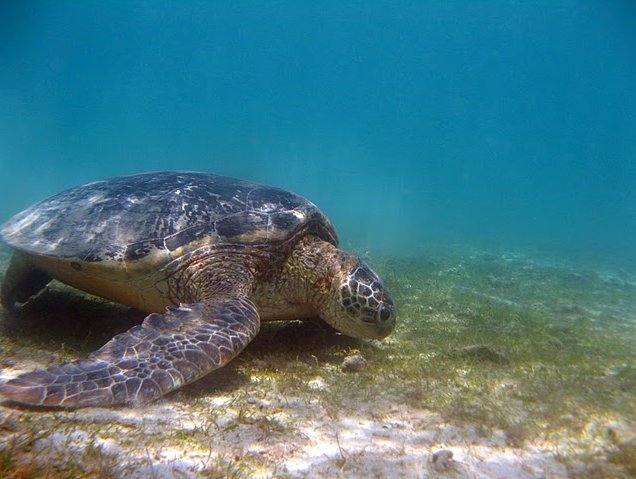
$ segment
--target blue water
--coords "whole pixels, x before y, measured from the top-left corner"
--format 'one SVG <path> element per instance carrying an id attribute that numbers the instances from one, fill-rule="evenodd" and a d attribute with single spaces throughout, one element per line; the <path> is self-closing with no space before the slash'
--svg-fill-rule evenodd
<path id="1" fill-rule="evenodd" d="M 346 246 L 408 255 L 425 245 L 442 242 L 537 248 L 601 258 L 636 261 L 636 38 L 636 4 L 632 1 L 390 1 L 330 2 L 270 1 L 266 2 L 6 1 L 0 2 L 0 222 L 35 201 L 67 187 L 109 176 L 152 170 L 179 169 L 208 171 L 242 177 L 291 189 L 312 199 L 332 217 Z"/>

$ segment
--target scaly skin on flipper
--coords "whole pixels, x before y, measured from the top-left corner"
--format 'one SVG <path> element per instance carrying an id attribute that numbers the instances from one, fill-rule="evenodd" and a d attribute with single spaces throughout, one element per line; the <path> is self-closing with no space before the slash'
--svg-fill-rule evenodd
<path id="1" fill-rule="evenodd" d="M 21 375 L 0 385 L 0 395 L 10 402 L 39 407 L 66 407 L 107 406 L 130 403 L 136 404 L 147 402 L 195 380 L 228 363 L 257 335 L 260 325 L 259 316 L 252 302 L 244 296 L 215 297 L 203 303 L 171 308 L 163 315 L 153 313 L 146 317 L 143 323 L 115 337 L 100 349 L 90 355 L 88 360 L 80 360 Z"/>

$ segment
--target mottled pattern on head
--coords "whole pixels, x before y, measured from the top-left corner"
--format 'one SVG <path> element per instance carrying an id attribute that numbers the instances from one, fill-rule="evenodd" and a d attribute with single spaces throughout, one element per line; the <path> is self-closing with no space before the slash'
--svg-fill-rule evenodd
<path id="1" fill-rule="evenodd" d="M 340 288 L 340 301 L 345 310 L 353 317 L 357 317 L 363 321 L 373 324 L 388 322 L 394 314 L 394 306 L 391 298 L 381 280 L 373 270 L 360 261 L 357 266 L 349 273 L 347 280 Z"/>

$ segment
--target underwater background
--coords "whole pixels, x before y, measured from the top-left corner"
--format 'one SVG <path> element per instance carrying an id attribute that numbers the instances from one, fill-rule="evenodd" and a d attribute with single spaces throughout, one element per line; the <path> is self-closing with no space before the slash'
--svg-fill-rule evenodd
<path id="1" fill-rule="evenodd" d="M 35 202 L 70 187 L 108 177 L 160 170 L 197 170 L 234 176 L 288 189 L 309 198 L 326 212 L 340 233 L 342 247 L 369 262 L 390 288 L 398 310 L 396 331 L 381 342 L 351 339 L 315 321 L 268 322 L 236 360 L 176 392 L 142 406 L 61 411 L 18 409 L 0 402 L 0 478 L 319 478 L 630 479 L 636 477 L 636 4 L 633 0 L 433 1 L 46 1 L 0 0 L 0 224 Z M 53 281 L 15 312 L 0 306 L 0 383 L 30 370 L 83 358 L 143 320 L 144 314 Z M 0 279 L 4 279 L 11 251 L 0 242 Z"/>
<path id="2" fill-rule="evenodd" d="M 458 1 L 352 1 L 294 2 L 2 1 L 0 9 L 0 222 L 40 199 L 74 185 L 111 176 L 158 170 L 200 170 L 240 177 L 293 190 L 316 202 L 334 221 L 346 246 L 408 257 L 427 245 L 453 243 L 501 248 L 526 248 L 634 267 L 636 255 L 636 3 L 627 1 Z"/>

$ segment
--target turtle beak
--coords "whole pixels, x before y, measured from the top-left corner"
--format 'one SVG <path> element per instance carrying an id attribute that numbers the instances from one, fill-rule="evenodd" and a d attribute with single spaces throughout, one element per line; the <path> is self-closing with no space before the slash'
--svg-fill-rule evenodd
<path id="1" fill-rule="evenodd" d="M 383 302 L 378 309 L 377 315 L 376 328 L 380 337 L 376 339 L 381 339 L 389 335 L 394 330 L 396 323 L 396 309 L 391 300 L 391 303 Z"/>

